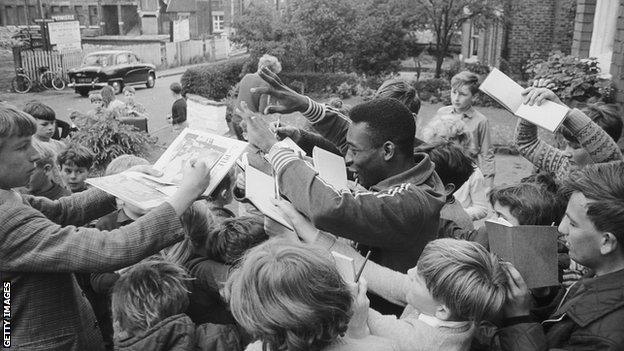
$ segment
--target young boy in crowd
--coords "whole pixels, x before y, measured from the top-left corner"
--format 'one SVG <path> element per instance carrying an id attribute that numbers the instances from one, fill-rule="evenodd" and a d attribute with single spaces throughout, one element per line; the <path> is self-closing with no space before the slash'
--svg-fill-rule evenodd
<path id="1" fill-rule="evenodd" d="M 53 139 L 56 127 L 56 114 L 52 108 L 38 101 L 28 101 L 22 110 L 34 117 L 37 122 L 37 131 L 33 139 L 33 143 L 43 143 L 49 145 L 57 155 L 61 153 L 66 147 L 66 146 L 63 142 Z"/>
<path id="2" fill-rule="evenodd" d="M 177 350 L 230 351 L 243 350 L 245 345 L 235 325 L 223 325 L 205 324 L 196 326 L 184 312 L 189 304 L 188 285 L 190 278 L 181 266 L 162 260 L 149 260 L 136 265 L 123 275 L 115 285 L 112 295 L 112 310 L 115 334 L 115 350 L 147 350 L 158 351 Z"/>
<path id="3" fill-rule="evenodd" d="M 554 349 L 577 350 L 624 350 L 624 298 L 622 294 L 624 290 L 624 162 L 616 162 L 590 165 L 569 175 L 562 189 L 570 195 L 565 214 L 558 231 L 563 234 L 571 259 L 591 269 L 592 275 L 586 276 L 567 289 L 562 288 L 553 302 L 547 306 L 550 311 L 546 318 L 537 317 L 532 310 L 533 300 L 525 283 L 518 271 L 512 265 L 508 266 L 508 287 L 507 300 L 504 310 L 505 318 L 503 328 L 497 333 L 498 341 L 496 350 L 539 350 Z"/>
<path id="4" fill-rule="evenodd" d="M 125 96 L 126 100 L 122 115 L 122 117 L 145 118 L 149 118 L 145 107 L 141 104 L 136 101 L 135 96 L 136 92 L 133 86 L 125 86 L 123 90 L 123 95 Z"/>
<path id="5" fill-rule="evenodd" d="M 462 71 L 451 78 L 451 101 L 452 105 L 443 107 L 438 110 L 437 115 L 446 115 L 450 114 L 459 116 L 466 125 L 468 131 L 471 136 L 470 152 L 474 158 L 478 158 L 478 162 L 479 168 L 483 171 L 488 187 L 493 187 L 493 182 L 495 174 L 495 163 L 493 146 L 491 142 L 489 122 L 487 118 L 473 107 L 475 97 L 478 92 L 479 82 L 479 77 L 474 73 L 467 71 Z"/>
<path id="6" fill-rule="evenodd" d="M 57 155 L 52 146 L 47 143 L 36 143 L 32 145 L 41 157 L 35 162 L 36 167 L 30 178 L 29 184 L 24 189 L 26 194 L 37 196 L 45 197 L 52 200 L 56 200 L 62 197 L 71 195 L 71 191 L 64 187 L 60 178 L 59 171 L 56 161 Z"/>
<path id="7" fill-rule="evenodd" d="M 180 83 L 175 82 L 170 85 L 170 89 L 172 93 L 174 101 L 172 107 L 171 113 L 167 118 L 172 127 L 174 131 L 180 131 L 188 126 L 187 119 L 187 105 L 186 101 L 182 95 L 182 88 Z"/>
<path id="8" fill-rule="evenodd" d="M 78 144 L 72 144 L 59 154 L 57 159 L 61 173 L 61 177 L 66 186 L 74 193 L 81 192 L 88 188 L 86 182 L 85 182 L 89 175 L 89 173 L 94 161 L 93 153 L 87 148 Z"/>
<path id="9" fill-rule="evenodd" d="M 474 172 L 475 166 L 472 159 L 459 147 L 451 142 L 441 142 L 433 144 L 426 144 L 415 148 L 415 152 L 422 152 L 428 154 L 431 160 L 435 165 L 435 170 L 444 185 L 445 189 L 446 201 L 440 212 L 440 218 L 455 222 L 462 230 L 469 231 L 474 229 L 473 223 L 471 218 L 454 196 L 457 189 L 461 188 Z"/>

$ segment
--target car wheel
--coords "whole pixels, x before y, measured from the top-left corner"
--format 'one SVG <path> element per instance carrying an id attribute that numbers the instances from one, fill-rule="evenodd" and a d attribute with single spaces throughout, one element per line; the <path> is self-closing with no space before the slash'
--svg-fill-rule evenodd
<path id="1" fill-rule="evenodd" d="M 114 81 L 109 84 L 109 85 L 113 87 L 114 91 L 114 94 L 119 94 L 122 92 L 123 88 L 123 83 L 119 81 Z"/>
<path id="2" fill-rule="evenodd" d="M 81 96 L 86 97 L 89 95 L 89 91 L 91 90 L 88 89 L 75 89 L 76 93 L 80 94 Z"/>
<path id="3" fill-rule="evenodd" d="M 153 88 L 155 85 L 155 77 L 154 73 L 150 73 L 148 76 L 146 86 L 148 88 Z"/>

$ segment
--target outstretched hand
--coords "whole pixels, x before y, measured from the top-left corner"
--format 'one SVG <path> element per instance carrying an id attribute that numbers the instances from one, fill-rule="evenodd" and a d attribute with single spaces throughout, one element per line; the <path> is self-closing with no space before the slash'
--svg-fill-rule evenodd
<path id="1" fill-rule="evenodd" d="M 353 298 L 352 310 L 353 314 L 349 323 L 347 331 L 348 336 L 355 339 L 363 338 L 370 334 L 370 330 L 368 326 L 368 317 L 370 302 L 366 294 L 367 292 L 367 281 L 361 277 L 358 283 L 349 283 L 349 287 Z"/>
<path id="2" fill-rule="evenodd" d="M 279 113 L 283 114 L 295 112 L 305 112 L 309 104 L 307 97 L 296 92 L 284 84 L 279 77 L 268 68 L 264 67 L 259 72 L 259 76 L 269 84 L 269 87 L 263 87 L 253 88 L 250 90 L 252 94 L 267 94 L 273 97 L 279 101 L 281 105 L 275 105 L 267 106 L 264 112 L 266 114 L 275 113 Z"/>
<path id="3" fill-rule="evenodd" d="M 275 134 L 270 128 L 269 123 L 262 118 L 258 113 L 252 112 L 244 101 L 242 101 L 239 108 L 236 109 L 236 114 L 242 117 L 244 123 L 246 128 L 248 142 L 252 145 L 266 153 L 268 153 L 273 145 L 278 142 Z"/>

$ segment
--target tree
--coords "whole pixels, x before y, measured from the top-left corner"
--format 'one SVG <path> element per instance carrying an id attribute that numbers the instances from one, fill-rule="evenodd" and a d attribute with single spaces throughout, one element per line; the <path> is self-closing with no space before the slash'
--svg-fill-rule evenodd
<path id="1" fill-rule="evenodd" d="M 432 30 L 436 37 L 435 53 L 436 61 L 435 78 L 441 77 L 441 69 L 444 58 L 447 54 L 454 34 L 461 30 L 463 24 L 470 20 L 478 28 L 484 27 L 487 21 L 502 20 L 503 7 L 505 0 L 404 0 L 399 7 L 409 14 L 407 20 L 413 28 L 426 29 Z"/>

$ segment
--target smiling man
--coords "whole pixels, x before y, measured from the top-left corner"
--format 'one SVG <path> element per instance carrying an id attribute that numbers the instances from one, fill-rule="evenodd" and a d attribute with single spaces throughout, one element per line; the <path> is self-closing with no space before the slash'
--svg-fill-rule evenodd
<path id="1" fill-rule="evenodd" d="M 316 171 L 290 151 L 275 146 L 277 140 L 261 117 L 246 116 L 249 142 L 267 153 L 278 177 L 281 193 L 293 203 L 296 208 L 310 219 L 317 228 L 371 247 L 371 259 L 382 265 L 404 273 L 416 264 L 425 245 L 436 237 L 439 220 L 439 213 L 444 201 L 442 182 L 434 170 L 434 165 L 426 154 L 413 152 L 415 129 L 414 120 L 410 111 L 396 99 L 377 99 L 355 106 L 350 113 L 350 120 L 331 109 L 289 89 L 271 72 L 264 70 L 259 73 L 272 87 L 256 89 L 256 93 L 267 93 L 278 99 L 282 105 L 278 107 L 269 107 L 269 112 L 302 112 L 322 135 L 336 144 L 339 149 L 344 150 L 346 166 L 356 174 L 360 184 L 365 188 L 359 191 L 338 191 L 325 183 L 318 177 Z M 374 298 L 371 303 L 379 308 Z M 385 310 L 386 314 L 397 310 Z"/>
<path id="2" fill-rule="evenodd" d="M 551 348 L 570 350 L 624 350 L 624 162 L 591 165 L 571 174 L 564 185 L 570 195 L 565 216 L 558 229 L 564 236 L 571 259 L 592 270 L 593 274 L 583 278 L 566 290 L 562 288 L 558 297 L 551 306 L 548 320 L 541 321 L 531 315 L 531 298 L 525 283 L 517 270 L 510 268 L 508 301 L 505 309 L 506 325 L 499 333 L 500 349 L 505 350 L 546 350 Z"/>

